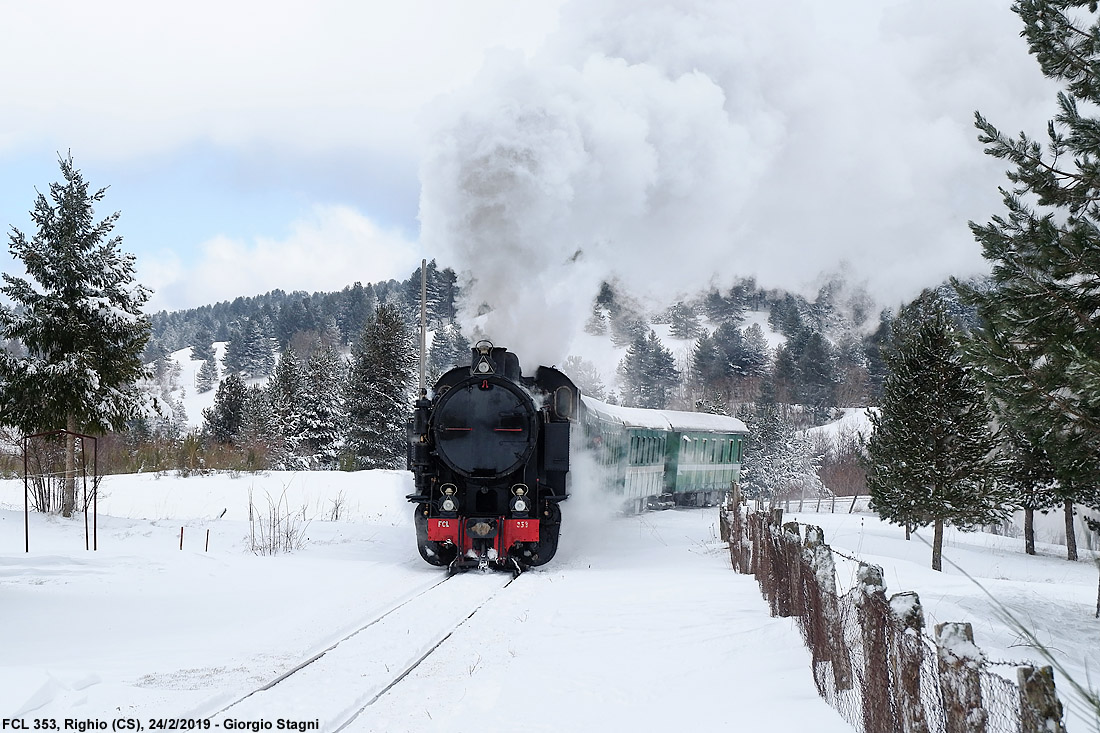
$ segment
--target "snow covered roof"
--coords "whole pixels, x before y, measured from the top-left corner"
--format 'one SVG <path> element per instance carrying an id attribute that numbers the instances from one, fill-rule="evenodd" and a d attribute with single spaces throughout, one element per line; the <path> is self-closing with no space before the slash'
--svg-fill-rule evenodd
<path id="1" fill-rule="evenodd" d="M 621 424 L 627 427 L 634 427 L 665 430 L 735 433 L 748 433 L 746 425 L 738 419 L 726 416 L 704 413 L 670 410 L 657 410 L 625 407 L 607 404 L 587 396 L 580 397 L 586 408 L 604 420 Z"/>

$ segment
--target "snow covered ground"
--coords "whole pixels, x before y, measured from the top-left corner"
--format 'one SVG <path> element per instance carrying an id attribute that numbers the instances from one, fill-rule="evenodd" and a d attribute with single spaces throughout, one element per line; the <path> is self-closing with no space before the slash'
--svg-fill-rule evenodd
<path id="1" fill-rule="evenodd" d="M 350 710 L 362 709 L 345 731 L 576 730 L 802 730 L 809 722 L 821 733 L 851 729 L 817 696 L 799 633 L 791 620 L 770 618 L 753 578 L 734 574 L 716 530 L 716 511 L 692 509 L 615 518 L 580 493 L 566 503 L 561 549 L 553 562 L 502 587 L 509 576 L 469 574 L 437 587 L 444 574 L 422 562 L 415 550 L 405 472 L 321 473 L 195 476 L 143 475 L 106 477 L 98 520 L 98 551 L 86 551 L 83 520 L 30 515 L 30 553 L 25 552 L 21 481 L 0 481 L 0 594 L 6 619 L 0 658 L 0 716 L 55 722 L 137 720 L 146 728 L 157 718 L 207 719 L 226 730 L 232 721 L 317 721 L 327 731 Z M 1091 562 L 1066 563 L 1051 546 L 1037 559 L 1022 555 L 1018 541 L 994 536 L 951 534 L 946 553 L 1027 620 L 1075 672 L 1099 669 L 1099 623 L 1093 617 L 1097 570 Z M 808 515 L 838 548 L 884 565 L 890 592 L 917 590 L 934 620 L 974 621 L 977 641 L 992 658 L 1015 659 L 1035 657 L 991 611 L 981 591 L 953 568 L 940 575 L 927 570 L 929 548 L 866 515 Z M 279 503 L 297 518 L 303 545 L 290 555 L 258 556 L 249 549 L 249 506 L 261 520 Z M 310 671 L 242 700 L 246 695 L 338 643 Z M 448 633 L 446 639 L 406 676 L 401 675 Z M 1089 729 L 1071 718 L 1071 731 Z"/>

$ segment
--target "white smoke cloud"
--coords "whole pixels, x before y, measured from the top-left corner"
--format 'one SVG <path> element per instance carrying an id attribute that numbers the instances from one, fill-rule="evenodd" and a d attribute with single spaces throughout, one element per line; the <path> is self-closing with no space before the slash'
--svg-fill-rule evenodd
<path id="1" fill-rule="evenodd" d="M 593 0 L 566 6 L 557 34 L 533 59 L 502 52 L 491 57 L 471 86 L 442 100 L 433 111 L 437 134 L 421 168 L 422 245 L 462 271 L 467 326 L 520 353 L 525 365 L 561 362 L 587 317 L 600 280 L 614 278 L 632 292 L 658 305 L 707 284 L 755 274 L 763 285 L 800 290 L 845 261 L 884 303 L 893 304 L 950 274 L 968 275 L 985 267 L 965 223 L 994 213 L 1002 171 L 982 153 L 971 122 L 974 109 L 1008 118 L 1004 124 L 1044 123 L 1052 96 L 1018 37 L 1018 19 L 996 0 L 959 3 L 948 0 L 859 0 L 825 4 L 804 0 L 777 5 L 709 0 L 669 3 Z"/>

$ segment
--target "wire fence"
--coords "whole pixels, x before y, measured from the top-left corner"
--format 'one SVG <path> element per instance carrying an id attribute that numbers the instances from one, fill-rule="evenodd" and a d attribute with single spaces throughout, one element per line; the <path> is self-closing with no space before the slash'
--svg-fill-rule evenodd
<path id="1" fill-rule="evenodd" d="M 927 632 L 918 595 L 910 592 L 887 596 L 881 567 L 858 561 L 855 586 L 842 596 L 836 592 L 834 551 L 826 544 L 820 527 L 782 521 L 782 509 L 758 512 L 741 505 L 736 490 L 730 503 L 720 511 L 722 538 L 728 541 L 734 570 L 755 576 L 773 616 L 795 617 L 811 655 L 812 672 L 818 691 L 858 732 L 874 733 L 1064 733 L 1061 704 L 1056 695 L 1051 667 L 1017 666 L 1017 683 L 1001 675 L 975 644 L 969 623 L 939 623 L 931 635 Z"/>

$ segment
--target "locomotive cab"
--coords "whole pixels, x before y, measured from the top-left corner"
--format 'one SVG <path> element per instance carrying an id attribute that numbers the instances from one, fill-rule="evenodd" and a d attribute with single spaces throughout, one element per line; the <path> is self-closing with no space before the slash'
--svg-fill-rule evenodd
<path id="1" fill-rule="evenodd" d="M 452 369 L 437 380 L 431 397 L 423 395 L 416 401 L 409 427 L 409 465 L 414 474 L 416 492 L 406 497 L 416 504 L 415 523 L 419 553 L 427 562 L 454 570 L 475 567 L 509 568 L 515 572 L 548 562 L 556 553 L 561 515 L 558 503 L 568 497 L 569 433 L 580 400 L 577 388 L 562 372 L 541 366 L 533 378 L 523 377 L 517 355 L 483 340 L 472 349 L 470 366 Z"/>

